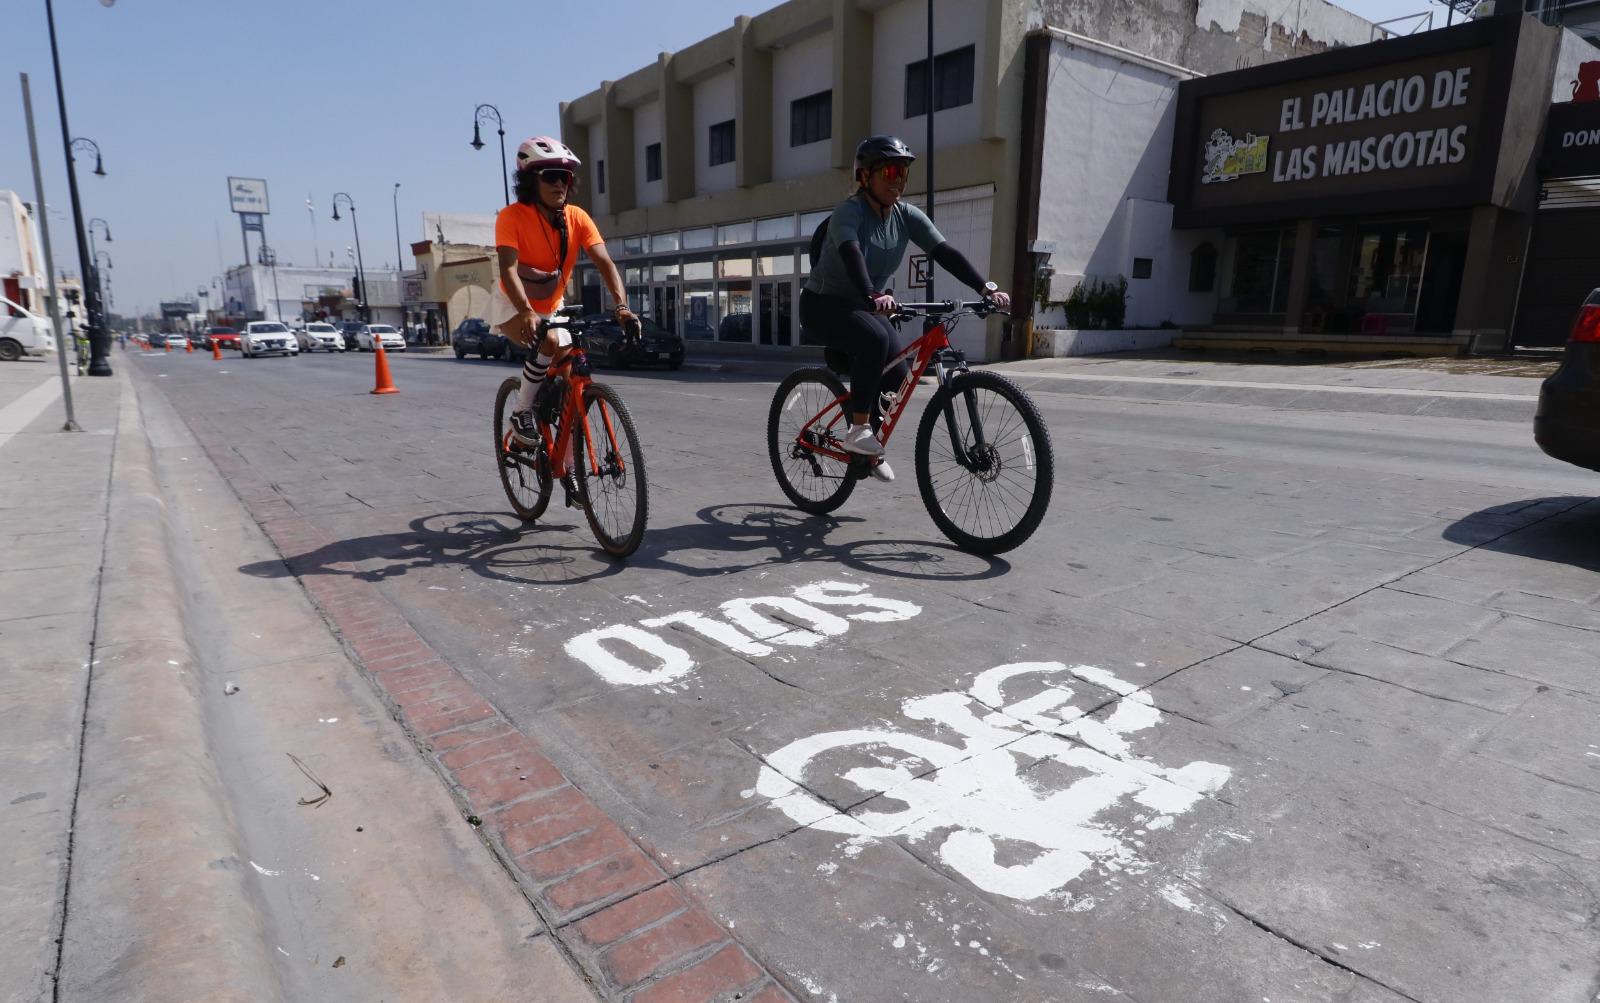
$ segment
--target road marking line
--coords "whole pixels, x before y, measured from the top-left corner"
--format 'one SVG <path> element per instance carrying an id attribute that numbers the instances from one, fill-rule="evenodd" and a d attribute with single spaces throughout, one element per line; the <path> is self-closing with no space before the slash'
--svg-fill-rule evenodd
<path id="1" fill-rule="evenodd" d="M 1520 395 L 1484 392 L 1350 386 L 1158 377 L 1053 373 L 1033 371 L 1018 371 L 1015 375 L 1060 380 L 1113 382 L 1297 391 L 1452 398 L 1503 401 L 1537 402 L 1537 395 Z"/>
<path id="2" fill-rule="evenodd" d="M 30 390 L 11 403 L 0 409 L 0 448 L 4 447 L 11 438 L 23 430 L 61 396 L 60 379 L 52 373 L 51 378 Z"/>

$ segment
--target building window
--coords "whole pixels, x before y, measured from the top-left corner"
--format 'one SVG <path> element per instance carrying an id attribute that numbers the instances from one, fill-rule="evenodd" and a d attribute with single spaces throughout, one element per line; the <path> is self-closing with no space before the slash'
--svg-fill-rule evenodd
<path id="1" fill-rule="evenodd" d="M 808 96 L 791 102 L 791 147 L 797 147 L 831 138 L 831 90 Z"/>
<path id="2" fill-rule="evenodd" d="M 597 194 L 605 194 L 606 186 L 605 161 L 602 159 L 596 161 L 596 186 Z"/>
<path id="3" fill-rule="evenodd" d="M 661 144 L 658 142 L 647 145 L 645 149 L 645 161 L 646 183 L 659 181 L 662 175 L 661 166 Z"/>
<path id="4" fill-rule="evenodd" d="M 939 111 L 972 103 L 974 86 L 975 45 L 962 48 L 934 56 L 934 110 Z M 905 118 L 910 119 L 926 114 L 927 60 L 923 59 L 906 65 Z"/>
<path id="5" fill-rule="evenodd" d="M 726 224 L 717 226 L 717 244 L 722 245 L 750 243 L 754 238 L 754 221 L 744 221 L 736 223 Z"/>
<path id="6" fill-rule="evenodd" d="M 1188 287 L 1189 292 L 1210 292 L 1214 290 L 1218 258 L 1218 252 L 1214 245 L 1206 241 L 1191 251 Z"/>
<path id="7" fill-rule="evenodd" d="M 1137 257 L 1133 259 L 1132 273 L 1132 277 L 1136 279 L 1147 279 L 1151 277 L 1153 272 L 1153 259 Z"/>
<path id="8" fill-rule="evenodd" d="M 711 126 L 709 132 L 709 166 L 716 166 L 732 162 L 736 159 L 735 146 L 735 120 L 728 120 Z"/>
<path id="9" fill-rule="evenodd" d="M 1295 228 L 1288 227 L 1280 229 L 1239 233 L 1228 237 L 1224 249 L 1223 286 L 1218 312 L 1224 314 L 1282 314 L 1286 309 L 1289 280 L 1293 267 Z"/>
<path id="10" fill-rule="evenodd" d="M 793 214 L 757 220 L 755 224 L 755 238 L 758 242 L 796 237 L 796 222 Z"/>

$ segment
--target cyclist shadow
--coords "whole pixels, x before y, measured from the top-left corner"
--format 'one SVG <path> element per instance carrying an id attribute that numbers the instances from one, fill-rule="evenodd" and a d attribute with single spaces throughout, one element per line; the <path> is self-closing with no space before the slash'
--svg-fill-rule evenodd
<path id="1" fill-rule="evenodd" d="M 418 517 L 409 522 L 407 531 L 339 539 L 305 552 L 240 566 L 239 572 L 258 578 L 337 576 L 378 583 L 424 569 L 457 566 L 483 577 L 515 584 L 566 584 L 605 578 L 625 570 L 625 565 L 607 560 L 597 548 L 572 535 L 585 528 L 575 523 L 541 522 L 535 525 L 524 524 L 500 512 L 451 512 Z M 541 539 L 529 540 L 529 532 L 539 532 Z"/>
<path id="2" fill-rule="evenodd" d="M 699 509 L 694 523 L 648 530 L 640 550 L 626 560 L 610 560 L 592 542 L 581 539 L 586 526 L 563 522 L 520 523 L 499 512 L 449 512 L 411 519 L 407 531 L 336 540 L 306 552 L 240 566 L 241 573 L 261 578 L 340 576 L 378 583 L 419 570 L 456 565 L 486 579 L 524 585 L 578 584 L 613 577 L 631 569 L 675 572 L 691 578 L 719 576 L 777 565 L 809 562 L 828 563 L 885 576 L 930 581 L 973 581 L 996 577 L 1011 569 L 1004 559 L 969 554 L 947 544 L 921 540 L 877 539 L 834 542 L 829 536 L 863 521 L 858 517 L 815 516 L 759 503 L 732 503 Z"/>
<path id="3" fill-rule="evenodd" d="M 881 538 L 841 541 L 832 538 L 837 532 L 867 521 L 855 516 L 813 516 L 788 508 L 750 502 L 709 506 L 696 512 L 698 522 L 648 531 L 639 551 L 628 562 L 635 567 L 676 571 L 691 577 L 706 577 L 793 563 L 822 562 L 886 576 L 934 581 L 972 581 L 998 577 L 1012 568 L 1003 558 L 968 553 L 944 542 Z"/>

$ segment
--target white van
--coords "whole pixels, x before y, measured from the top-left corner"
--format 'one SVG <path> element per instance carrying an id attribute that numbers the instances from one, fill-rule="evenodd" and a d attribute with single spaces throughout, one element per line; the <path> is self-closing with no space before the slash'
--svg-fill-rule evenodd
<path id="1" fill-rule="evenodd" d="M 49 321 L 34 314 L 3 296 L 0 296 L 0 361 L 16 361 L 24 355 L 46 355 L 54 352 L 56 348 L 52 327 Z"/>

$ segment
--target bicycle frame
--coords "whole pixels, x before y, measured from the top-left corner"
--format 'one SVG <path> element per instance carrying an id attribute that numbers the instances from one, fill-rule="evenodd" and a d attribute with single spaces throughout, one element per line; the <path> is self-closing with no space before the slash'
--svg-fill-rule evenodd
<path id="1" fill-rule="evenodd" d="M 964 357 L 950 342 L 948 320 L 941 316 L 924 333 L 886 363 L 883 372 L 887 373 L 911 356 L 912 362 L 899 390 L 895 405 L 881 416 L 881 442 L 886 446 L 924 372 L 937 359 L 936 379 L 941 386 L 947 385 L 952 376 L 968 370 Z M 833 411 L 838 412 L 821 427 L 836 440 L 836 426 L 847 418 L 849 394 L 836 399 L 808 420 L 797 435 L 797 441 L 809 450 L 847 463 L 861 458 L 855 454 L 808 441 L 807 434 Z M 963 466 L 971 466 L 967 450 L 957 438 L 953 413 L 946 422 L 953 454 Z M 969 395 L 966 401 L 976 446 L 983 446 L 983 435 L 975 404 Z M 901 304 L 904 310 L 941 309 L 953 314 L 950 303 L 926 304 Z M 921 316 L 913 313 L 906 317 Z"/>
<path id="2" fill-rule="evenodd" d="M 586 350 L 575 344 L 547 370 L 546 380 L 565 379 L 565 390 L 558 435 L 552 440 L 549 425 L 539 419 L 544 442 L 543 448 L 554 479 L 558 480 L 574 470 L 567 463 L 578 422 L 583 421 L 585 433 L 583 437 L 591 476 L 599 477 L 602 472 L 583 402 L 585 392 L 592 382 Z M 623 463 L 617 444 L 609 410 L 603 407 L 600 413 L 605 426 L 606 439 L 611 445 L 617 464 Z M 509 430 L 504 433 L 504 453 L 522 463 Z"/>

